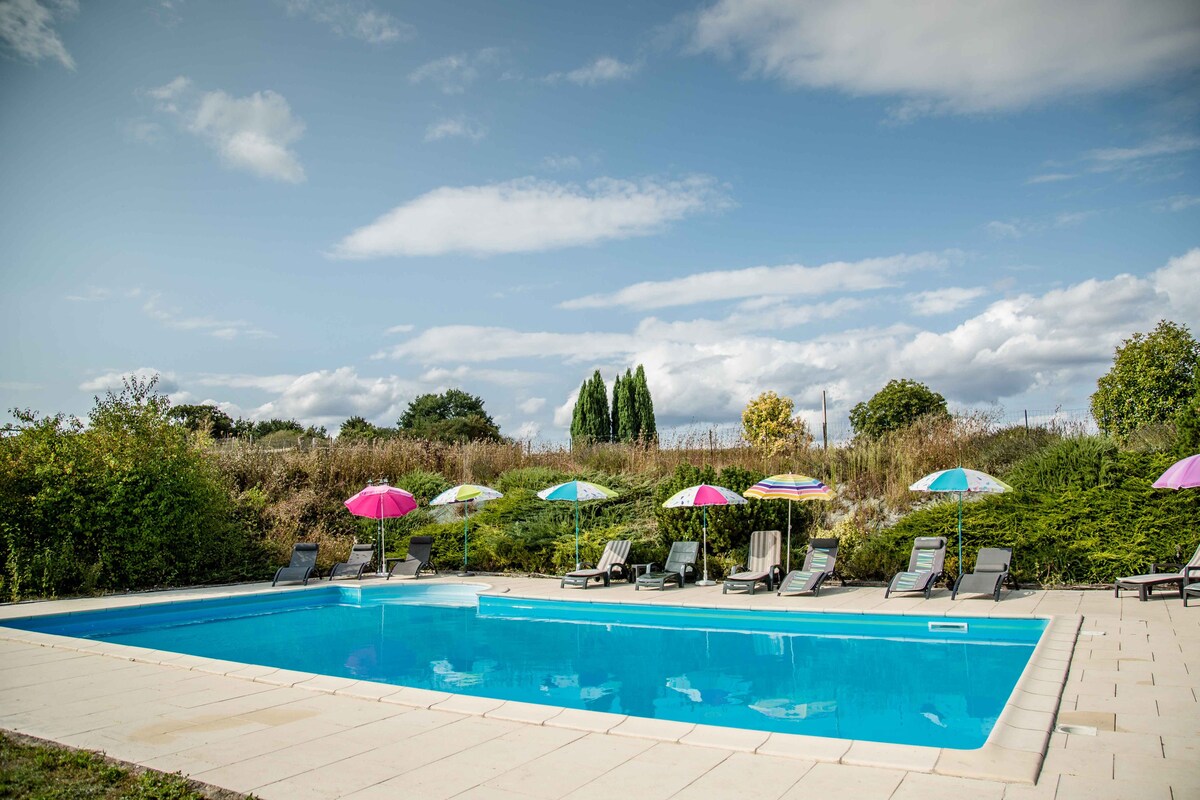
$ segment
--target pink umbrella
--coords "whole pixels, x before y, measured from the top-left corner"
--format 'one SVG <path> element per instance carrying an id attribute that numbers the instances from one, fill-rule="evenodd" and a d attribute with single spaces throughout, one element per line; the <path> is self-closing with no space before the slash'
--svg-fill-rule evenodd
<path id="1" fill-rule="evenodd" d="M 345 501 L 345 505 L 353 515 L 379 520 L 379 559 L 377 563 L 377 577 L 386 574 L 383 532 L 383 519 L 403 516 L 416 509 L 417 503 L 413 495 L 397 487 L 393 487 L 384 482 L 377 484 L 369 485 L 351 498 Z"/>
<path id="2" fill-rule="evenodd" d="M 707 568 L 707 505 L 734 505 L 745 504 L 747 499 L 727 488 L 705 484 L 700 484 L 679 491 L 662 505 L 667 508 L 702 506 L 702 525 L 704 572 L 702 580 L 696 582 L 696 586 L 711 586 L 717 584 L 709 579 Z"/>
<path id="3" fill-rule="evenodd" d="M 1200 453 L 1178 461 L 1169 468 L 1151 485 L 1155 488 L 1178 490 L 1188 488 L 1200 488 Z"/>

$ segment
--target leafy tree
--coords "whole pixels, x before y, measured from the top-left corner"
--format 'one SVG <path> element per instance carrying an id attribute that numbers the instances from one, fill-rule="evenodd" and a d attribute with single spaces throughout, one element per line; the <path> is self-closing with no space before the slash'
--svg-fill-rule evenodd
<path id="1" fill-rule="evenodd" d="M 908 379 L 893 379 L 871 398 L 854 406 L 849 413 L 851 425 L 857 435 L 870 439 L 876 439 L 887 433 L 907 427 L 926 415 L 949 416 L 945 398 L 922 383 Z"/>
<path id="2" fill-rule="evenodd" d="M 191 431 L 199 431 L 204 432 L 214 439 L 230 438 L 235 435 L 234 421 L 231 417 L 215 405 L 208 404 L 202 405 L 185 405 L 174 405 L 167 414 L 169 418 Z"/>
<path id="3" fill-rule="evenodd" d="M 742 413 L 743 437 L 746 441 L 770 454 L 774 454 L 788 447 L 806 447 L 813 441 L 803 420 L 793 415 L 794 404 L 791 398 L 779 396 L 774 391 L 767 391 L 749 402 Z"/>
<path id="4" fill-rule="evenodd" d="M 437 441 L 456 442 L 486 440 L 499 442 L 502 438 L 498 426 L 486 412 L 481 398 L 455 388 L 439 394 L 423 394 L 414 399 L 398 420 L 398 428 L 406 434 L 418 438 Z"/>
<path id="5" fill-rule="evenodd" d="M 272 419 L 255 422 L 249 432 L 253 438 L 260 439 L 278 431 L 286 431 L 298 437 L 305 434 L 305 428 L 297 421 L 293 419 L 287 420 Z"/>
<path id="6" fill-rule="evenodd" d="M 605 442 L 611 440 L 612 430 L 609 405 L 606 386 L 600 373 L 597 369 L 591 377 L 582 384 L 573 412 L 571 431 L 572 440 L 586 443 Z"/>
<path id="7" fill-rule="evenodd" d="M 13 411 L 22 428 L 19 434 L 0 439 L 0 592 L 10 599 L 97 591 L 260 578 L 266 574 L 266 557 L 260 543 L 237 517 L 227 486 L 203 448 L 181 425 L 171 421 L 169 399 L 154 392 L 155 381 L 129 378 L 120 392 L 96 398 L 86 426 L 60 415 L 39 420 L 31 411 Z"/>
<path id="8" fill-rule="evenodd" d="M 1181 458 L 1200 453 L 1200 369 L 1197 369 L 1193 380 L 1191 397 L 1182 406 L 1175 420 L 1177 438 L 1176 443 L 1176 455 Z"/>
<path id="9" fill-rule="evenodd" d="M 353 416 L 343 422 L 339 429 L 338 442 L 349 444 L 394 438 L 397 432 L 395 429 L 376 426 L 360 416 Z"/>
<path id="10" fill-rule="evenodd" d="M 1172 422 L 1194 393 L 1193 385 L 1200 358 L 1200 347 L 1187 328 L 1163 319 L 1150 334 L 1136 333 L 1117 347 L 1112 368 L 1098 380 L 1097 389 L 1091 399 L 1092 413 L 1102 431 L 1112 436 L 1125 437 L 1143 424 Z"/>
<path id="11" fill-rule="evenodd" d="M 648 386 L 643 366 L 639 364 L 633 377 L 634 382 L 633 399 L 634 412 L 637 422 L 633 427 L 632 438 L 648 444 L 657 440 L 657 432 L 653 401 Z"/>

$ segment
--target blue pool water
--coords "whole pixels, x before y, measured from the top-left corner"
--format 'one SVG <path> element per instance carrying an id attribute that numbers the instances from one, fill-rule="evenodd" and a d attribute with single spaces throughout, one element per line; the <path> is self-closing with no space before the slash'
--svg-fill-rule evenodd
<path id="1" fill-rule="evenodd" d="M 524 599 L 475 594 L 482 587 L 410 584 L 375 587 L 328 586 L 313 590 L 29 618 L 2 623 L 8 626 L 235 661 L 463 694 L 738 728 L 962 749 L 982 747 L 1044 628 L 1043 620 L 963 619 L 676 608 Z M 946 623 L 965 623 L 967 630 L 944 630 Z"/>

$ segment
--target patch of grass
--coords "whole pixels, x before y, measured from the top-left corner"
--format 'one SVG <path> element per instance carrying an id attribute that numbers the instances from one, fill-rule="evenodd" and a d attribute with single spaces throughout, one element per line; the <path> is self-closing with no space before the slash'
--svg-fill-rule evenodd
<path id="1" fill-rule="evenodd" d="M 252 796 L 245 796 L 191 781 L 179 774 L 168 774 L 142 769 L 110 759 L 100 753 L 75 749 L 18 735 L 0 732 L 0 798 L 28 798 L 32 800 L 191 800 L 232 800 L 245 797 L 252 800 Z"/>

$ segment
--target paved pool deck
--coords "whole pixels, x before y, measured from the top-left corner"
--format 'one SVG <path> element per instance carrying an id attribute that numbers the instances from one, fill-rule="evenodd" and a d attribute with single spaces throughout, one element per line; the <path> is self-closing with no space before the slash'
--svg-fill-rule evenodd
<path id="1" fill-rule="evenodd" d="M 867 800 L 1001 798 L 1181 800 L 1200 797 L 1200 602 L 1185 609 L 1177 595 L 1163 593 L 1144 603 L 1128 593 L 1118 600 L 1110 591 L 1015 591 L 1000 599 L 903 596 L 884 600 L 882 588 L 828 586 L 819 597 L 777 597 L 772 593 L 722 595 L 718 587 L 636 593 L 631 585 L 561 590 L 556 580 L 483 576 L 474 579 L 509 595 L 717 607 L 1053 618 L 1054 641 L 1040 645 L 1041 666 L 1031 666 L 1003 716 L 1006 734 L 979 751 L 952 751 L 748 732 L 450 695 L 0 628 L 0 728 L 83 748 L 263 798 L 424 798 L 557 800 L 636 792 L 639 798 L 709 797 L 808 798 L 830 794 Z M 263 591 L 267 585 L 247 585 L 0 606 L 0 619 Z"/>

